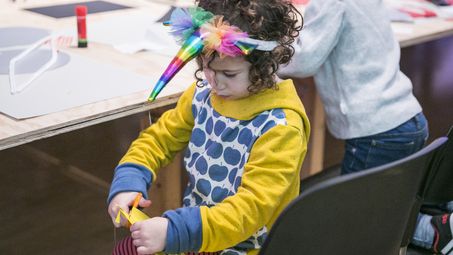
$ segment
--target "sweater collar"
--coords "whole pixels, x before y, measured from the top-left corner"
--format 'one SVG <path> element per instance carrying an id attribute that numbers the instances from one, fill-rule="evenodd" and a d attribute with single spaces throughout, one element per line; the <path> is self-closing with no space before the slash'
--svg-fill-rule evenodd
<path id="1" fill-rule="evenodd" d="M 214 93 L 211 97 L 211 102 L 214 109 L 219 113 L 224 116 L 240 120 L 249 120 L 264 111 L 277 108 L 288 109 L 292 109 L 302 115 L 303 115 L 305 111 L 296 91 L 292 80 L 285 80 L 277 84 L 278 90 L 271 89 L 267 89 L 256 94 L 253 94 L 247 97 L 235 100 L 227 100 L 217 96 Z"/>

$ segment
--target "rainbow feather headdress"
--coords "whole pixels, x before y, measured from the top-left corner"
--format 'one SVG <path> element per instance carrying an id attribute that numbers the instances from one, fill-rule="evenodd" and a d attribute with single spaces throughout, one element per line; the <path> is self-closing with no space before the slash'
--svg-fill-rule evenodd
<path id="1" fill-rule="evenodd" d="M 233 57 L 250 54 L 252 50 L 271 51 L 279 44 L 275 41 L 266 41 L 249 38 L 247 33 L 234 26 L 229 25 L 226 21 L 223 20 L 223 16 L 215 15 L 199 7 L 185 9 L 177 8 L 172 13 L 169 21 L 164 22 L 164 25 L 171 26 L 170 32 L 182 46 L 168 66 L 156 84 L 148 100 L 153 101 L 164 87 L 185 64 L 200 54 L 203 53 L 210 57 L 216 51 L 221 58 L 227 56 Z"/>

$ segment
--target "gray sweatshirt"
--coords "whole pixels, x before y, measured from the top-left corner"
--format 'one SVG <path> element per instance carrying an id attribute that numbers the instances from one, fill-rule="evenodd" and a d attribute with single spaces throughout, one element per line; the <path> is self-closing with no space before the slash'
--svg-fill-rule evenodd
<path id="1" fill-rule="evenodd" d="M 292 62 L 279 71 L 279 76 L 302 77 L 313 76 L 327 116 L 327 125 L 331 133 L 336 137 L 342 139 L 348 139 L 377 134 L 395 128 L 423 110 L 413 94 L 411 82 L 399 69 L 400 51 L 399 45 L 393 34 L 383 1 L 379 0 L 311 0 L 305 12 L 304 18 L 305 24 L 299 39 L 295 45 L 296 52 Z"/>

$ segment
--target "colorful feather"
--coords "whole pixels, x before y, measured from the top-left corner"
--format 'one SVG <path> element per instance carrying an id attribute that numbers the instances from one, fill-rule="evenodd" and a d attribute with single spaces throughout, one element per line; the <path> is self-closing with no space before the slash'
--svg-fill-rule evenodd
<path id="1" fill-rule="evenodd" d="M 200 26 L 208 21 L 214 17 L 212 13 L 205 10 L 199 7 L 193 7 L 186 9 L 176 8 L 172 13 L 169 21 L 164 22 L 164 25 L 170 25 L 171 27 L 170 33 L 176 38 L 177 42 L 181 44 L 191 36 Z"/>
<path id="2" fill-rule="evenodd" d="M 241 49 L 236 46 L 236 43 L 239 39 L 248 37 L 247 33 L 243 32 L 238 28 L 234 26 L 230 26 L 227 22 L 223 21 L 223 16 L 215 16 L 213 20 L 202 25 L 200 29 L 202 36 L 204 40 L 205 44 L 204 54 L 208 56 L 212 54 L 215 50 L 219 53 L 220 57 L 229 56 L 239 56 L 244 54 Z"/>

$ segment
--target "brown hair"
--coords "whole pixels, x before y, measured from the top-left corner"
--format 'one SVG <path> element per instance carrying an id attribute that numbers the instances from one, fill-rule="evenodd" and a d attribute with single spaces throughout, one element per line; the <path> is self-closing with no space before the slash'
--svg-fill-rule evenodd
<path id="1" fill-rule="evenodd" d="M 299 11 L 293 6 L 289 0 L 197 0 L 198 6 L 217 15 L 222 15 L 229 24 L 235 26 L 248 33 L 250 38 L 268 41 L 277 41 L 279 45 L 273 51 L 264 51 L 254 50 L 250 54 L 245 56 L 245 59 L 252 64 L 249 73 L 249 77 L 251 84 L 248 88 L 248 92 L 255 93 L 267 88 L 276 88 L 276 83 L 274 79 L 274 74 L 278 71 L 279 65 L 288 63 L 294 54 L 294 47 L 291 45 L 298 36 L 303 24 L 303 18 Z M 198 87 L 202 85 L 202 79 L 198 75 L 203 70 L 201 56 L 197 57 L 198 68 L 195 73 Z M 212 60 L 217 54 L 210 56 Z"/>

